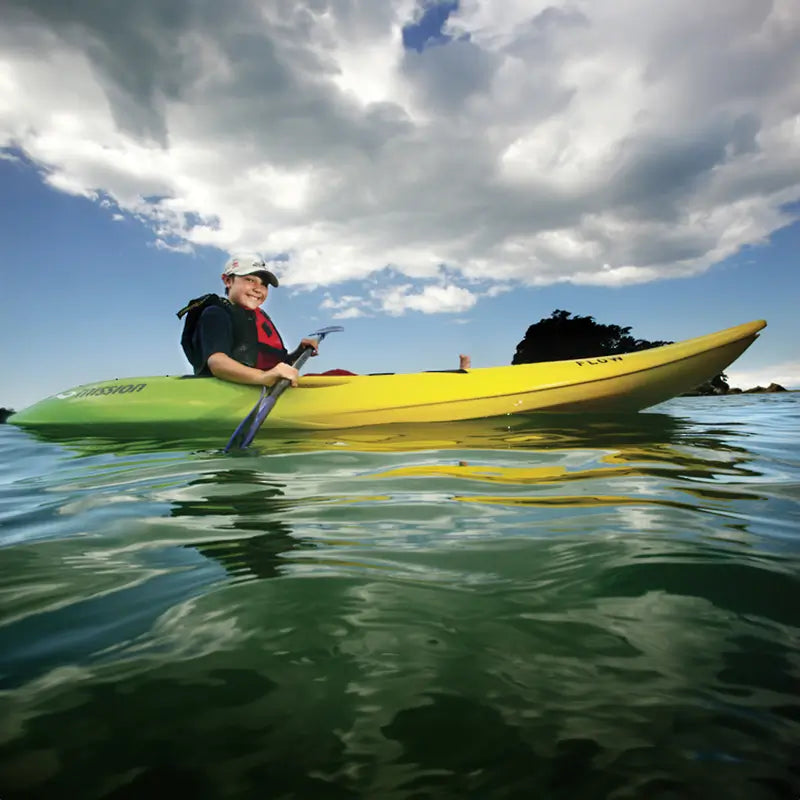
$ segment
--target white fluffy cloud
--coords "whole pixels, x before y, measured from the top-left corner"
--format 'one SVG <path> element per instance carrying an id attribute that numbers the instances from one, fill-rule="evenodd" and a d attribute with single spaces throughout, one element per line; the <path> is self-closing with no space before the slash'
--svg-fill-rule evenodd
<path id="1" fill-rule="evenodd" d="M 275 258 L 282 283 L 304 288 L 366 279 L 390 265 L 402 284 L 339 306 L 339 314 L 464 311 L 477 301 L 476 280 L 490 275 L 500 288 L 558 282 L 617 285 L 692 275 L 795 219 L 786 206 L 800 198 L 800 81 L 800 7 L 795 0 L 681 0 L 655 5 L 626 0 L 461 0 L 440 34 L 418 49 L 404 46 L 404 31 L 424 32 L 433 2 L 329 0 L 180 0 L 109 4 L 52 0 L 6 0 L 0 30 L 0 146 L 19 151 L 39 166 L 49 184 L 65 192 L 114 201 L 111 213 L 132 213 L 152 228 L 160 247 L 178 250 L 201 246 L 256 248 Z M 447 287 L 439 282 L 443 265 L 448 269 Z"/>
<path id="2" fill-rule="evenodd" d="M 396 316 L 402 315 L 406 310 L 414 310 L 426 313 L 433 313 L 439 311 L 459 313 L 469 309 L 478 301 L 476 295 L 466 289 L 452 285 L 446 286 L 430 285 L 417 292 L 409 285 L 404 285 L 387 290 L 379 290 L 372 293 L 373 298 L 379 301 L 381 310 Z"/>
<path id="3" fill-rule="evenodd" d="M 758 386 L 767 386 L 771 383 L 776 383 L 787 389 L 800 390 L 800 361 L 788 361 L 752 370 L 743 370 L 733 367 L 726 371 L 730 386 L 746 389 Z"/>
<path id="4" fill-rule="evenodd" d="M 379 313 L 386 313 L 393 316 L 400 316 L 410 310 L 426 313 L 460 313 L 473 307 L 478 299 L 478 295 L 470 290 L 453 285 L 433 284 L 420 288 L 410 283 L 404 283 L 399 285 L 385 286 L 370 289 L 366 296 L 344 295 L 338 297 L 326 296 L 321 303 L 321 308 L 331 311 L 334 318 L 341 319 L 375 315 Z M 491 294 L 493 286 L 485 294 Z M 381 284 L 385 281 L 374 281 Z"/>

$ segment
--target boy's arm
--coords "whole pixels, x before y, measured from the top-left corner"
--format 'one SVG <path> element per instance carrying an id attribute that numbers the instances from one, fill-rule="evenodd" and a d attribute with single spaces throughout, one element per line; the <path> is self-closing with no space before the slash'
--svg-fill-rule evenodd
<path id="1" fill-rule="evenodd" d="M 318 349 L 319 340 L 314 338 L 303 338 L 298 346 L 292 352 L 287 354 L 286 359 L 286 363 L 294 363 L 308 346 L 312 349 L 312 357 L 318 355 Z"/>
<path id="2" fill-rule="evenodd" d="M 233 347 L 233 328 L 228 314 L 221 309 L 213 306 L 204 310 L 199 320 L 197 333 L 203 362 L 214 377 L 241 384 L 270 386 L 282 378 L 288 379 L 295 387 L 298 373 L 289 364 L 280 364 L 266 371 L 247 366 L 236 360 L 230 354 Z"/>
<path id="3" fill-rule="evenodd" d="M 209 369 L 214 376 L 221 379 L 243 384 L 271 386 L 283 377 L 290 380 L 292 386 L 297 386 L 298 371 L 286 363 L 280 363 L 266 371 L 244 365 L 222 352 L 215 352 L 208 357 L 207 362 Z"/>

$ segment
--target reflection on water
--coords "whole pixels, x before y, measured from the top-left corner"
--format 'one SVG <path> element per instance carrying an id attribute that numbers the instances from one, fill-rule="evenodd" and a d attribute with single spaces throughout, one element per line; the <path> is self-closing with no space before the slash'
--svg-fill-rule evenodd
<path id="1" fill-rule="evenodd" d="M 214 437 L 177 441 L 79 439 L 41 441 L 14 429 L 0 431 L 0 535 L 0 797 L 173 798 L 180 789 L 196 797 L 577 798 L 794 797 L 800 787 L 800 655 L 798 651 L 800 479 L 797 400 L 675 401 L 670 412 L 590 419 L 538 416 L 502 424 L 483 422 L 295 434 L 262 439 L 252 452 L 225 457 Z"/>
<path id="2" fill-rule="evenodd" d="M 209 518 L 206 531 L 214 529 L 220 532 L 220 538 L 201 540 L 184 545 L 221 564 L 232 578 L 269 578 L 277 576 L 282 556 L 299 547 L 301 542 L 291 536 L 291 528 L 281 520 L 281 512 L 289 507 L 283 490 L 284 484 L 266 479 L 264 475 L 253 469 L 235 468 L 206 473 L 186 485 L 192 492 L 181 492 L 191 496 L 173 501 L 169 514 L 172 518 Z"/>

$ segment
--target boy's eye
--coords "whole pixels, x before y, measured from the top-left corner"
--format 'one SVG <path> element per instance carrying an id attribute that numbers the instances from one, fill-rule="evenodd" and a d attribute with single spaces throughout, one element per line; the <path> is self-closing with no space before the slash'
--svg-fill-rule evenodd
<path id="1" fill-rule="evenodd" d="M 257 276 L 249 275 L 247 276 L 241 276 L 244 281 L 250 286 L 260 286 L 258 287 L 264 286 L 263 281 Z"/>

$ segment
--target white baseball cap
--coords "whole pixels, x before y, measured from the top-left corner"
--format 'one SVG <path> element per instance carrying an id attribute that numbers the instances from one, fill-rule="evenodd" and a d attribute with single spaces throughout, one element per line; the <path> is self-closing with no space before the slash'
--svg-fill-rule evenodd
<path id="1" fill-rule="evenodd" d="M 255 274 L 260 274 L 264 276 L 264 281 L 275 287 L 279 286 L 278 278 L 267 267 L 265 262 L 261 256 L 255 253 L 238 253 L 232 255 L 227 261 L 224 268 L 223 275 L 241 276 Z"/>

